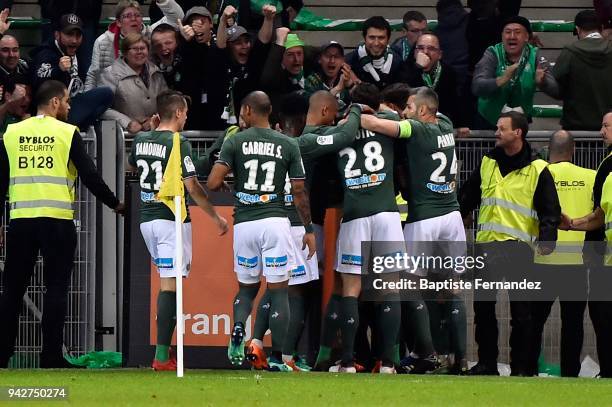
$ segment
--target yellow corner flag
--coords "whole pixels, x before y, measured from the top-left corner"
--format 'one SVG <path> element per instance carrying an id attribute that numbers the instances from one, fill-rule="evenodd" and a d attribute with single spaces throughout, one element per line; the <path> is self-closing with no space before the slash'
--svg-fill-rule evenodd
<path id="1" fill-rule="evenodd" d="M 187 213 L 184 195 L 184 187 L 182 177 L 182 171 L 180 147 L 180 136 L 178 132 L 175 132 L 173 136 L 173 144 L 166 168 L 163 174 L 162 180 L 159 191 L 157 194 L 157 199 L 165 204 L 176 215 L 174 201 L 174 197 L 179 196 L 181 197 L 181 223 L 187 218 Z"/>

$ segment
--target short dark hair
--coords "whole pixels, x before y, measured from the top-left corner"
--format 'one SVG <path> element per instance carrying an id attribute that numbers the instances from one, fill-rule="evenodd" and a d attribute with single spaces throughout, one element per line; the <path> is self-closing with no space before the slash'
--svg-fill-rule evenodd
<path id="1" fill-rule="evenodd" d="M 374 28 L 386 31 L 388 37 L 390 38 L 391 34 L 391 27 L 388 21 L 384 17 L 380 16 L 373 16 L 364 21 L 362 29 L 362 34 L 365 39 L 369 28 Z"/>
<path id="2" fill-rule="evenodd" d="M 600 31 L 602 27 L 601 22 L 595 10 L 590 9 L 586 10 L 583 10 L 577 13 L 575 17 L 575 26 L 585 31 Z"/>
<path id="3" fill-rule="evenodd" d="M 503 118 L 511 118 L 511 126 L 512 130 L 520 129 L 522 133 L 522 139 L 525 140 L 529 129 L 528 126 L 528 122 L 527 117 L 523 114 L 519 112 L 514 111 L 511 111 L 503 113 L 498 117 Z"/>
<path id="4" fill-rule="evenodd" d="M 36 93 L 34 98 L 34 102 L 37 107 L 45 106 L 49 104 L 50 100 L 56 97 L 60 98 L 64 97 L 65 93 L 67 92 L 67 88 L 64 83 L 56 80 L 47 80 L 42 83 L 38 89 Z"/>
<path id="5" fill-rule="evenodd" d="M 363 104 L 368 106 L 375 110 L 379 109 L 381 98 L 379 89 L 373 84 L 365 82 L 362 82 L 354 87 L 350 94 L 352 102 Z"/>
<path id="6" fill-rule="evenodd" d="M 269 116 L 272 110 L 271 102 L 269 96 L 265 92 L 259 91 L 253 91 L 243 98 L 241 105 L 245 106 L 249 106 L 257 115 Z"/>
<path id="7" fill-rule="evenodd" d="M 416 21 L 418 22 L 427 21 L 427 20 L 426 16 L 422 13 L 418 11 L 412 10 L 406 12 L 403 16 L 403 23 L 404 27 L 406 27 L 409 21 Z"/>
<path id="8" fill-rule="evenodd" d="M 293 117 L 305 115 L 307 114 L 309 105 L 308 99 L 302 91 L 294 91 L 287 94 L 282 97 L 280 106 L 279 115 L 282 117 Z"/>
<path id="9" fill-rule="evenodd" d="M 181 93 L 181 92 L 173 90 L 166 90 L 159 94 L 156 99 L 157 111 L 159 115 L 161 120 L 171 120 L 178 109 L 184 108 L 188 107 L 188 102 L 186 96 Z"/>
<path id="10" fill-rule="evenodd" d="M 381 95 L 381 99 L 383 103 L 387 102 L 393 104 L 402 110 L 406 109 L 407 100 L 410 95 L 411 89 L 408 84 L 399 82 L 388 86 L 382 90 Z"/>
<path id="11" fill-rule="evenodd" d="M 176 35 L 177 34 L 177 30 L 172 26 L 171 25 L 166 23 L 162 23 L 162 24 L 157 25 L 153 30 L 151 34 L 151 40 L 153 36 L 153 35 L 157 33 L 164 33 L 171 32 L 175 34 Z"/>
<path id="12" fill-rule="evenodd" d="M 417 106 L 425 105 L 433 114 L 437 113 L 439 106 L 439 99 L 437 93 L 432 89 L 425 86 L 417 88 L 415 93 L 412 94 L 415 95 L 415 103 Z"/>

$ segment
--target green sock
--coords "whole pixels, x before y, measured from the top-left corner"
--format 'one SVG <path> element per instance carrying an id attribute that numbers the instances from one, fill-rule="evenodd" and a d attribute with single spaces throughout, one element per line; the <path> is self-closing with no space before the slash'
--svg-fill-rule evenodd
<path id="1" fill-rule="evenodd" d="M 263 341 L 265 333 L 269 327 L 269 317 L 271 304 L 270 299 L 269 289 L 266 289 L 258 304 L 256 316 L 253 333 L 253 338 Z"/>
<path id="2" fill-rule="evenodd" d="M 342 366 L 352 366 L 353 364 L 354 348 L 355 338 L 359 322 L 358 298 L 354 297 L 343 297 L 341 304 L 341 319 L 342 347 L 343 345 L 342 354 Z"/>
<path id="3" fill-rule="evenodd" d="M 434 353 L 434 349 L 432 341 L 431 330 L 429 320 L 429 315 L 427 307 L 423 300 L 413 300 L 408 302 L 408 308 L 410 312 L 415 340 L 414 352 L 423 358 L 430 356 Z"/>
<path id="4" fill-rule="evenodd" d="M 269 323 L 272 336 L 272 352 L 277 352 L 280 354 L 282 351 L 283 342 L 286 338 L 288 325 L 290 316 L 289 312 L 288 289 L 286 288 L 269 289 L 271 303 L 269 319 Z"/>
<path id="5" fill-rule="evenodd" d="M 321 340 L 320 344 L 321 348 L 325 347 L 331 349 L 337 337 L 337 333 L 340 328 L 340 306 L 342 299 L 342 295 L 333 294 L 330 298 L 325 311 L 321 331 Z"/>
<path id="6" fill-rule="evenodd" d="M 155 359 L 161 362 L 166 362 L 169 358 L 169 349 L 172 337 L 176 324 L 176 293 L 172 291 L 162 291 L 160 290 L 158 294 L 157 303 L 157 342 L 155 355 Z"/>
<path id="7" fill-rule="evenodd" d="M 399 359 L 398 344 L 398 338 L 401 314 L 401 304 L 399 301 L 399 295 L 388 294 L 383 297 L 383 301 L 378 305 L 377 314 L 379 330 L 381 334 L 381 358 L 384 366 L 392 366 Z"/>
<path id="8" fill-rule="evenodd" d="M 259 283 L 255 286 L 244 286 L 239 283 L 239 290 L 234 299 L 233 308 L 234 324 L 241 323 L 244 327 L 246 324 L 246 319 L 250 316 L 252 309 L 253 301 L 257 294 L 259 290 Z"/>
<path id="9" fill-rule="evenodd" d="M 289 315 L 290 315 L 286 337 L 283 343 L 283 354 L 288 355 L 292 355 L 296 352 L 297 346 L 304 327 L 304 317 L 305 313 L 304 309 L 305 305 L 304 297 L 298 293 L 289 294 Z"/>
<path id="10" fill-rule="evenodd" d="M 450 322 L 451 349 L 455 356 L 455 360 L 458 361 L 465 358 L 466 352 L 467 322 L 465 305 L 464 300 L 454 295 L 452 300 L 448 301 L 450 316 L 447 317 Z"/>
<path id="11" fill-rule="evenodd" d="M 426 301 L 426 303 L 428 310 L 430 325 L 430 329 L 433 345 L 436 352 L 441 355 L 448 355 L 450 345 L 449 338 L 448 327 L 446 323 L 447 311 L 448 304 L 446 301 L 441 304 L 437 300 Z"/>

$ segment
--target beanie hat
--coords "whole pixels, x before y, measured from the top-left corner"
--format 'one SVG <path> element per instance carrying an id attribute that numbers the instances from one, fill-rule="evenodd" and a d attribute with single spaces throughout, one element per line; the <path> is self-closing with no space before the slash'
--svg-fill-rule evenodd
<path id="1" fill-rule="evenodd" d="M 306 44 L 296 35 L 298 34 L 289 33 L 291 34 L 288 34 L 284 45 L 285 49 L 287 49 L 295 47 L 302 47 Z"/>
<path id="2" fill-rule="evenodd" d="M 503 28 L 510 24 L 518 24 L 524 26 L 527 31 L 530 37 L 532 36 L 533 32 L 529 20 L 524 17 L 520 16 L 514 16 L 510 17 L 504 21 Z"/>

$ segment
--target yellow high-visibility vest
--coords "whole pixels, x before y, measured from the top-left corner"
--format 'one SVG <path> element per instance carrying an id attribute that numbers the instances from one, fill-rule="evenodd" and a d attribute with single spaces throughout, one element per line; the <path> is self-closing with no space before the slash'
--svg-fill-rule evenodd
<path id="1" fill-rule="evenodd" d="M 532 243 L 538 236 L 539 221 L 533 205 L 533 198 L 540 174 L 547 164 L 544 160 L 534 160 L 530 165 L 510 172 L 505 177 L 501 174 L 497 161 L 485 156 L 480 167 L 481 183 L 481 200 L 476 241 L 481 243 L 497 241 L 516 240 Z"/>
<path id="2" fill-rule="evenodd" d="M 606 253 L 604 257 L 604 264 L 607 266 L 612 266 L 612 173 L 609 173 L 603 185 L 600 205 L 605 215 L 605 233 L 607 245 L 606 248 Z"/>
<path id="3" fill-rule="evenodd" d="M 401 221 L 404 222 L 407 220 L 408 212 L 408 205 L 407 201 L 404 200 L 400 192 L 396 197 L 396 202 L 400 215 Z"/>
<path id="4" fill-rule="evenodd" d="M 9 162 L 9 202 L 11 219 L 46 217 L 60 219 L 73 219 L 74 215 L 73 203 L 75 198 L 75 184 L 77 172 L 69 157 L 72 140 L 76 127 L 48 116 L 35 116 L 18 123 L 9 125 L 3 139 Z"/>
<path id="5" fill-rule="evenodd" d="M 560 162 L 547 165 L 554 180 L 562 211 L 572 219 L 582 217 L 592 212 L 593 204 L 592 192 L 596 171 L 580 167 L 568 162 Z M 556 248 L 550 255 L 542 256 L 535 253 L 534 262 L 540 264 L 563 265 L 578 265 L 583 264 L 582 254 L 584 242 L 585 232 L 575 231 L 563 231 L 559 230 Z"/>

